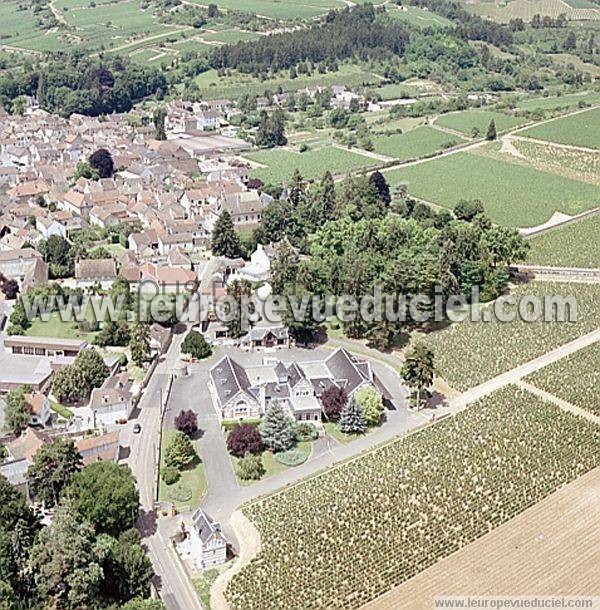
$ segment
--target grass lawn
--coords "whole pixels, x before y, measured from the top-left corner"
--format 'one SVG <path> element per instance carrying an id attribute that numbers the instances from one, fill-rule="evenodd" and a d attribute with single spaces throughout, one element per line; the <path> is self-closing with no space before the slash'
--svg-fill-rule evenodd
<path id="1" fill-rule="evenodd" d="M 213 583 L 224 569 L 228 569 L 229 565 L 209 569 L 202 571 L 200 575 L 193 578 L 194 587 L 205 609 L 210 610 L 210 590 Z"/>
<path id="2" fill-rule="evenodd" d="M 49 321 L 45 322 L 39 317 L 34 320 L 26 331 L 26 336 L 33 336 L 72 339 L 81 339 L 86 341 L 91 344 L 98 333 L 94 332 L 85 333 L 79 331 L 77 322 L 66 322 L 62 321 L 58 312 L 55 312 L 50 315 Z M 89 307 L 86 319 L 92 319 L 91 307 Z"/>
<path id="3" fill-rule="evenodd" d="M 265 469 L 265 473 L 260 480 L 266 479 L 294 467 L 295 466 L 287 466 L 276 460 L 273 453 L 269 451 L 262 452 L 262 461 Z M 244 480 L 239 477 L 237 473 L 237 464 L 240 458 L 230 455 L 230 457 L 237 481 L 240 485 L 245 486 L 251 485 L 257 481 L 254 480 Z M 304 442 L 299 442 L 295 448 L 305 455 L 305 462 L 309 457 L 312 450 L 312 442 L 308 441 Z"/>
<path id="4" fill-rule="evenodd" d="M 374 149 L 377 153 L 397 158 L 402 161 L 419 158 L 428 155 L 455 145 L 465 141 L 462 137 L 451 135 L 427 126 L 423 126 L 401 134 L 386 136 L 377 136 L 373 138 Z"/>
<path id="5" fill-rule="evenodd" d="M 525 165 L 497 160 L 478 154 L 462 152 L 385 173 L 388 182 L 393 186 L 402 183 L 408 184 L 409 194 L 451 209 L 462 199 L 480 199 L 485 203 L 486 211 L 493 221 L 504 226 L 529 227 L 544 223 L 558 210 L 571 216 L 600 205 L 600 191 L 592 185 L 540 171 Z"/>
<path id="6" fill-rule="evenodd" d="M 338 427 L 337 423 L 331 422 L 325 422 L 324 426 L 326 433 L 342 444 L 346 444 L 363 437 L 367 434 L 369 434 L 369 430 L 366 431 L 365 434 L 348 434 L 340 431 Z"/>
<path id="7" fill-rule="evenodd" d="M 529 241 L 531 248 L 527 259 L 527 263 L 551 266 L 560 266 L 590 268 L 600 268 L 600 215 L 596 215 L 532 238 Z"/>
<path id="8" fill-rule="evenodd" d="M 50 409 L 56 413 L 63 418 L 68 420 L 72 417 L 73 413 L 71 410 L 57 402 L 50 399 L 49 403 Z"/>
<path id="9" fill-rule="evenodd" d="M 284 183 L 290 180 L 295 169 L 298 169 L 304 178 L 310 180 L 320 178 L 328 169 L 332 174 L 342 175 L 352 170 L 371 167 L 377 164 L 377 160 L 354 152 L 350 150 L 331 146 L 326 147 L 301 153 L 293 152 L 288 150 L 276 149 L 243 155 L 248 159 L 269 166 L 264 168 L 254 168 L 251 174 L 267 183 Z"/>
<path id="10" fill-rule="evenodd" d="M 564 144 L 587 147 L 588 148 L 600 149 L 600 108 L 595 108 L 590 110 L 566 117 L 555 119 L 549 122 L 529 128 L 518 135 Z"/>
<path id="11" fill-rule="evenodd" d="M 161 477 L 159 484 L 159 501 L 169 503 L 173 503 L 177 509 L 182 510 L 189 508 L 194 508 L 199 505 L 207 491 L 207 484 L 204 469 L 204 465 L 199 457 L 189 468 L 181 472 L 181 477 L 179 481 L 173 485 L 166 485 Z M 161 469 L 165 466 L 164 461 L 164 452 L 171 438 L 175 432 L 174 430 L 167 430 L 163 435 L 161 446 L 161 457 L 160 461 Z M 179 500 L 174 495 L 180 486 L 192 492 L 191 496 L 184 500 Z"/>
<path id="12" fill-rule="evenodd" d="M 485 136 L 488 126 L 493 119 L 495 123 L 497 131 L 501 132 L 520 125 L 528 121 L 522 117 L 516 117 L 502 113 L 486 110 L 468 110 L 466 111 L 454 112 L 441 115 L 435 120 L 435 124 L 444 127 L 457 131 L 471 137 L 474 129 L 478 129 L 480 136 Z"/>

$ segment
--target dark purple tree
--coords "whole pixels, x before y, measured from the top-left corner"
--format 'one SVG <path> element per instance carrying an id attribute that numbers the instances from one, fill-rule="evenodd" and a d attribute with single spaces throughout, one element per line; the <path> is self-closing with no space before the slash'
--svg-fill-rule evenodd
<path id="1" fill-rule="evenodd" d="M 111 155 L 109 151 L 103 148 L 100 148 L 91 155 L 89 159 L 89 165 L 98 172 L 100 178 L 109 178 L 112 176 L 114 169 L 114 163 Z"/>
<path id="2" fill-rule="evenodd" d="M 369 178 L 369 182 L 377 189 L 379 198 L 379 199 L 388 206 L 391 202 L 391 197 L 389 187 L 385 178 L 379 171 L 374 171 Z"/>
<path id="3" fill-rule="evenodd" d="M 257 178 L 249 178 L 246 183 L 246 184 L 249 189 L 253 189 L 257 190 L 262 188 L 264 185 L 263 181 Z"/>
<path id="4" fill-rule="evenodd" d="M 321 402 L 326 418 L 330 421 L 338 421 L 342 410 L 346 406 L 348 399 L 346 392 L 343 389 L 336 386 L 331 387 L 326 389 L 321 396 Z"/>
<path id="5" fill-rule="evenodd" d="M 6 281 L 2 287 L 2 291 L 6 298 L 6 299 L 11 300 L 16 298 L 19 292 L 19 287 L 18 283 L 15 279 L 11 279 Z"/>
<path id="6" fill-rule="evenodd" d="M 197 422 L 197 416 L 193 411 L 189 410 L 183 411 L 183 410 L 175 417 L 175 428 L 180 431 L 191 437 L 195 434 L 198 429 Z"/>
<path id="7" fill-rule="evenodd" d="M 227 448 L 230 453 L 235 456 L 242 457 L 247 453 L 256 454 L 264 451 L 264 446 L 257 426 L 250 424 L 242 424 L 237 425 L 232 429 L 227 438 Z"/>

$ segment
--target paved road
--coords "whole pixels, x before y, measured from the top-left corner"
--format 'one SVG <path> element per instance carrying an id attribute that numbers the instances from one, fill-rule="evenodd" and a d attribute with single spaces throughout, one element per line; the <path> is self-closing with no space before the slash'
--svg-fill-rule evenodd
<path id="1" fill-rule="evenodd" d="M 138 483 L 142 515 L 139 522 L 140 529 L 157 577 L 157 586 L 168 610 L 201 610 L 202 608 L 190 581 L 178 562 L 169 544 L 168 536 L 163 534 L 161 520 L 156 520 L 155 503 L 156 468 L 161 417 L 161 407 L 162 393 L 166 387 L 172 370 L 179 359 L 179 349 L 185 333 L 174 336 L 171 346 L 157 367 L 138 405 L 139 413 L 137 419 L 129 423 L 125 429 L 121 431 L 120 445 L 131 449 L 127 460 Z M 132 434 L 132 425 L 137 422 L 143 427 L 139 435 Z"/>

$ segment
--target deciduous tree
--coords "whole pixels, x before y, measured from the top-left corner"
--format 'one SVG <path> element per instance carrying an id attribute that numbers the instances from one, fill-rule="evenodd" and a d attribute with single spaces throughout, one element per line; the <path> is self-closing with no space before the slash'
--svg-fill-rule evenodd
<path id="1" fill-rule="evenodd" d="M 264 449 L 262 438 L 257 426 L 250 424 L 242 423 L 236 425 L 227 436 L 227 446 L 229 453 L 238 457 L 242 457 L 248 453 L 254 454 L 262 452 Z"/>
<path id="2" fill-rule="evenodd" d="M 321 402 L 326 418 L 330 421 L 338 421 L 341 413 L 348 401 L 347 395 L 343 388 L 335 386 L 331 386 L 324 391 L 321 396 Z"/>
<path id="3" fill-rule="evenodd" d="M 187 435 L 180 431 L 176 431 L 171 438 L 165 450 L 165 462 L 167 466 L 171 466 L 181 470 L 188 466 L 196 459 L 197 455 L 191 440 Z"/>
<path id="4" fill-rule="evenodd" d="M 27 472 L 30 491 L 33 496 L 50 508 L 57 504 L 62 492 L 70 482 L 73 476 L 82 469 L 82 457 L 77 451 L 73 441 L 58 437 L 40 447 L 35 454 L 32 463 Z"/>
<path id="5" fill-rule="evenodd" d="M 191 410 L 183 410 L 176 416 L 174 424 L 176 429 L 191 437 L 196 433 L 198 429 L 197 420 L 197 415 Z"/>

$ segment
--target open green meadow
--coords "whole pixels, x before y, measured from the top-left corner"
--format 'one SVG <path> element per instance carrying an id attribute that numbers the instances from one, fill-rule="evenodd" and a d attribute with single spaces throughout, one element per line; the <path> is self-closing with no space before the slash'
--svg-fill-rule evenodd
<path id="1" fill-rule="evenodd" d="M 388 136 L 377 136 L 373 138 L 374 149 L 377 153 L 396 158 L 402 161 L 419 158 L 436 152 L 455 145 L 465 141 L 463 138 L 449 134 L 427 126 L 423 126 L 404 133 Z"/>
<path id="2" fill-rule="evenodd" d="M 424 200 L 452 209 L 461 199 L 480 199 L 485 203 L 486 211 L 494 222 L 505 226 L 528 227 L 545 223 L 556 210 L 572 216 L 600 205 L 600 190 L 592 185 L 537 170 L 523 164 L 502 161 L 469 152 L 461 152 L 387 172 L 388 182 L 393 185 L 407 183 L 409 193 Z"/>
<path id="3" fill-rule="evenodd" d="M 266 183 L 279 184 L 289 181 L 295 169 L 298 169 L 305 179 L 310 180 L 319 178 L 328 170 L 335 175 L 342 175 L 352 170 L 372 167 L 377 164 L 377 160 L 345 149 L 332 146 L 322 148 L 301 153 L 278 149 L 245 154 L 244 156 L 250 160 L 268 166 L 263 168 L 254 168 L 251 175 L 262 180 Z"/>
<path id="4" fill-rule="evenodd" d="M 521 117 L 516 117 L 499 112 L 484 110 L 469 110 L 444 114 L 435 119 L 435 124 L 441 127 L 445 127 L 464 134 L 465 135 L 471 137 L 475 128 L 481 136 L 485 136 L 489 124 L 493 119 L 496 125 L 497 132 L 502 132 L 525 123 L 527 120 Z"/>
<path id="5" fill-rule="evenodd" d="M 600 428 L 587 420 L 564 411 L 526 391 L 510 385 L 482 399 L 452 417 L 376 449 L 251 504 L 243 511 L 259 530 L 262 546 L 257 555 L 236 573 L 224 592 L 232 610 L 334 608 L 357 609 L 504 523 L 600 463 Z"/>
<path id="6" fill-rule="evenodd" d="M 600 394 L 598 390 L 600 386 L 600 344 L 595 344 L 570 355 L 528 376 L 525 380 L 539 388 L 548 392 L 580 408 L 600 416 Z"/>
<path id="7" fill-rule="evenodd" d="M 534 237 L 529 240 L 531 247 L 527 261 L 529 263 L 550 266 L 559 266 L 589 268 L 600 268 L 600 215 L 596 215 Z"/>
<path id="8" fill-rule="evenodd" d="M 552 142 L 589 148 L 600 149 L 600 107 L 588 110 L 572 115 L 556 119 L 530 128 L 521 132 L 520 135 Z"/>
<path id="9" fill-rule="evenodd" d="M 452 324 L 448 328 L 430 334 L 425 339 L 434 351 L 438 374 L 446 380 L 450 386 L 460 391 L 464 391 L 512 369 L 596 329 L 600 324 L 600 285 L 594 284 L 554 282 L 532 282 L 518 286 L 512 293 L 516 300 L 516 306 L 524 295 L 531 295 L 542 299 L 551 296 L 574 296 L 577 301 L 577 318 L 576 322 L 552 320 L 547 322 L 542 319 L 534 322 L 527 322 L 520 317 L 516 308 L 509 309 L 517 315 L 511 323 L 502 323 L 493 315 L 490 322 L 466 320 Z"/>

